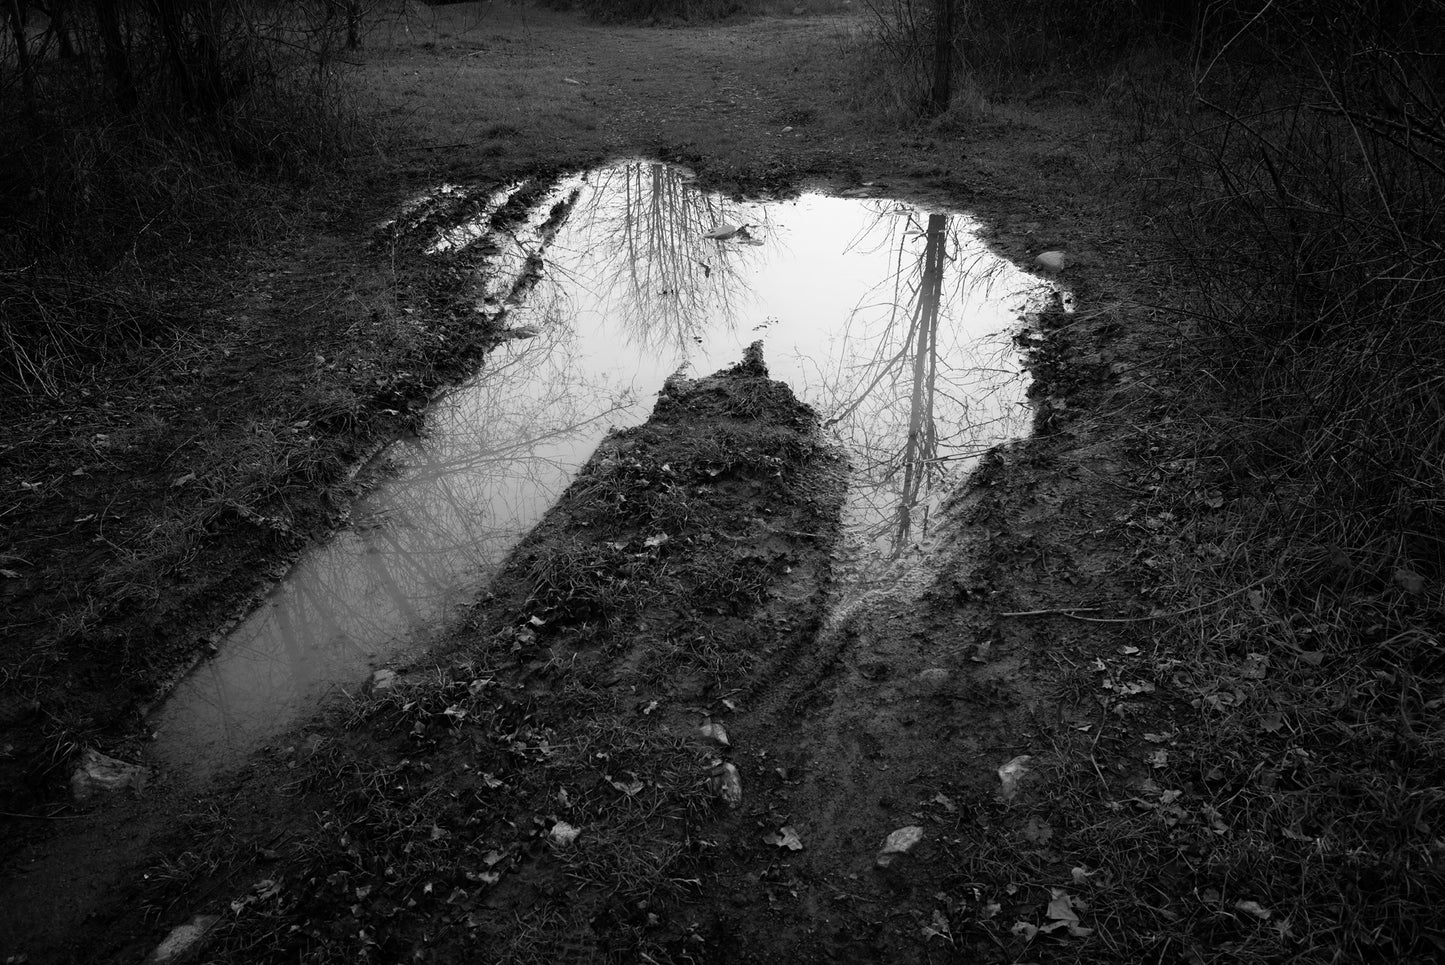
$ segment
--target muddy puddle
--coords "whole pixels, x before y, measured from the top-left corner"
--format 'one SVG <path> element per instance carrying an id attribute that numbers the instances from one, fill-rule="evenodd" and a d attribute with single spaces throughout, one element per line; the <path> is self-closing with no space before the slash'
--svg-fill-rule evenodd
<path id="1" fill-rule="evenodd" d="M 428 413 L 426 435 L 394 442 L 375 462 L 376 485 L 354 510 L 352 524 L 306 555 L 255 610 L 181 684 L 152 718 L 155 756 L 171 772 L 203 779 L 298 724 L 329 692 L 358 687 L 373 667 L 416 650 L 478 594 L 512 546 L 537 522 L 609 429 L 644 422 L 665 379 L 676 371 L 703 376 L 738 361 L 746 345 L 762 339 L 769 370 L 815 408 L 853 459 L 843 570 L 854 592 L 888 581 L 929 540 L 942 499 L 987 448 L 1026 432 L 1025 379 L 1013 340 L 1025 302 L 1043 292 L 1039 282 L 986 251 L 968 218 L 887 200 L 806 195 L 789 201 L 738 202 L 698 190 L 686 169 L 650 162 L 626 162 L 587 172 L 553 187 L 521 222 L 498 227 L 497 213 L 525 184 L 490 193 L 449 186 L 412 201 L 384 231 L 438 258 L 449 259 L 472 278 L 478 316 L 498 319 L 516 335 L 496 349 L 477 378 L 440 398 Z"/>

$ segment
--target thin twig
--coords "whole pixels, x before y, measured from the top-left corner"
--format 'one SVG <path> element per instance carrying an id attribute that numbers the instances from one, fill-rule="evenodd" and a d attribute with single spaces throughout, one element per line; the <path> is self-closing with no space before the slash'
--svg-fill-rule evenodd
<path id="1" fill-rule="evenodd" d="M 1122 624 L 1144 622 L 1173 618 L 1195 612 L 1216 605 L 1262 584 L 1266 578 L 1262 578 L 1220 597 L 1188 608 L 1165 613 L 1158 613 L 1137 617 L 1104 618 L 1080 616 L 1081 612 L 1097 612 L 1098 607 L 1078 607 L 1002 613 L 998 616 L 1007 618 L 1049 615 L 1060 615 L 1085 622 L 1109 624 Z"/>
<path id="2" fill-rule="evenodd" d="M 1070 615 L 1083 612 L 1098 612 L 1099 607 L 1069 607 L 1067 608 L 1045 609 L 1026 611 L 1007 612 L 999 614 L 1000 617 L 1009 618 L 1019 618 L 1049 615 Z"/>

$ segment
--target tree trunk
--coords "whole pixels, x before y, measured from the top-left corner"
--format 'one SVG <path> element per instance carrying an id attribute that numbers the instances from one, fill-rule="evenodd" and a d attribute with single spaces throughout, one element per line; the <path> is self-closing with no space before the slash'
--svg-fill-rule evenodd
<path id="1" fill-rule="evenodd" d="M 953 82 L 955 8 L 958 0 L 935 0 L 935 42 L 932 86 L 926 107 L 929 116 L 936 116 L 945 112 L 950 105 Z"/>
<path id="2" fill-rule="evenodd" d="M 121 32 L 116 0 L 94 0 L 98 29 L 104 50 L 105 69 L 113 86 L 116 102 L 122 111 L 131 111 L 136 107 L 138 99 L 127 51 Z"/>
<path id="3" fill-rule="evenodd" d="M 59 56 L 64 59 L 75 59 L 78 55 L 77 50 L 72 41 L 69 19 L 69 0 L 51 0 L 50 6 L 51 28 L 57 39 Z"/>
<path id="4" fill-rule="evenodd" d="M 358 50 L 361 45 L 360 31 L 361 17 L 361 0 L 346 0 L 345 6 L 346 26 L 347 35 L 346 40 L 346 49 L 351 50 Z"/>
<path id="5" fill-rule="evenodd" d="M 20 5 L 20 0 L 9 0 L 7 7 L 8 17 L 15 42 L 17 46 L 17 67 L 20 76 L 22 92 L 26 103 L 26 111 L 33 116 L 37 110 L 35 86 L 32 63 L 28 46 L 23 16 Z"/>
<path id="6" fill-rule="evenodd" d="M 189 108 L 197 107 L 197 90 L 192 73 L 186 59 L 180 12 L 175 0 L 149 0 L 152 16 L 159 27 L 165 44 L 172 77 L 179 91 L 182 104 Z"/>

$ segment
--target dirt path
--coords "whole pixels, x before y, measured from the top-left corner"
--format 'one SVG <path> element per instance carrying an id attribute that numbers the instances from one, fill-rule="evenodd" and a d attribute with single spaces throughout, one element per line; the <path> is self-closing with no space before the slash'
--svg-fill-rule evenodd
<path id="1" fill-rule="evenodd" d="M 824 627 L 806 606 L 785 631 L 809 637 L 744 658 L 749 647 L 619 646 L 606 635 L 583 648 L 547 637 L 595 633 L 591 618 L 557 619 L 582 601 L 585 579 L 547 574 L 557 553 L 536 556 L 523 597 L 494 603 L 463 636 L 471 660 L 368 701 L 349 719 L 263 758 L 253 770 L 196 798 L 162 782 L 135 811 L 52 823 L 27 822 L 4 887 L 10 935 L 3 950 L 39 961 L 129 959 L 195 913 L 225 914 L 213 953 L 234 960 L 291 960 L 301 948 L 325 960 L 458 959 L 480 943 L 499 960 L 798 961 L 1014 960 L 1025 952 L 1075 955 L 1086 933 L 1068 914 L 1109 921 L 1107 899 L 1086 915 L 1090 854 L 1056 846 L 1081 811 L 1059 805 L 1093 757 L 1118 689 L 1100 698 L 1095 667 L 1126 689 L 1148 676 L 1131 662 L 1148 644 L 1147 622 L 1083 624 L 1052 612 L 1074 607 L 1125 621 L 1142 610 L 1131 575 L 1149 424 L 1166 414 L 1152 388 L 1169 361 L 1165 334 L 1133 300 L 1145 259 L 1121 255 L 1134 229 L 1114 206 L 1113 167 L 1086 111 L 1054 100 L 982 107 L 932 129 L 900 131 L 878 117 L 889 93 L 871 84 L 852 18 L 824 16 L 672 30 L 598 27 L 561 14 L 462 3 L 419 14 L 373 45 L 357 72 L 370 101 L 409 132 L 405 148 L 378 160 L 357 190 L 359 207 L 374 213 L 448 176 L 487 184 L 621 155 L 660 157 L 692 165 L 706 184 L 742 193 L 855 188 L 976 213 L 1000 251 L 1024 264 L 1040 249 L 1067 248 L 1078 311 L 1037 320 L 1047 337 L 1033 350 L 1038 436 L 991 458 L 953 505 L 947 549 L 915 565 L 893 592 L 846 603 Z M 317 255 L 339 275 L 309 288 L 293 271 L 316 260 L 279 256 L 255 304 L 291 326 L 279 355 L 333 356 L 325 321 L 299 310 L 337 285 L 362 295 L 340 318 L 423 307 L 413 340 L 448 332 L 446 279 L 403 272 L 397 289 L 367 293 L 364 226 L 353 220 Z M 818 560 L 784 577 L 779 562 L 798 550 L 773 532 L 750 542 L 757 604 L 773 615 L 788 586 L 827 584 Z M 574 563 L 603 543 L 631 542 L 641 588 L 671 552 L 629 532 L 596 531 L 568 546 Z M 704 760 L 731 760 L 742 776 L 742 806 L 718 805 Z M 923 841 L 884 870 L 874 860 L 890 831 L 918 827 Z M 1085 793 L 1100 801 L 1147 777 L 1145 765 L 1122 766 Z M 349 450 L 386 427 L 367 413 L 330 428 Z M 604 621 L 610 634 L 658 634 L 659 618 L 637 611 Z M 732 750 L 699 748 L 696 729 L 703 713 L 727 724 Z M 536 629 L 517 621 L 544 583 L 558 596 Z M 355 341 L 338 345 L 370 377 L 380 352 Z M 1027 755 L 1020 787 L 1006 796 L 997 769 Z M 260 343 L 238 342 L 239 370 L 266 358 Z M 1141 722 L 1151 711 L 1142 685 L 1126 704 Z M 192 638 L 214 607 L 171 628 Z M 100 846 L 117 832 L 131 835 L 130 848 L 107 852 Z M 82 899 L 57 905 L 52 897 L 87 882 Z M 132 730 L 107 748 L 141 753 Z M 241 379 L 223 412 L 248 405 Z M 269 545 L 236 557 L 251 562 L 276 553 Z M 139 877 L 139 855 L 164 855 Z"/>

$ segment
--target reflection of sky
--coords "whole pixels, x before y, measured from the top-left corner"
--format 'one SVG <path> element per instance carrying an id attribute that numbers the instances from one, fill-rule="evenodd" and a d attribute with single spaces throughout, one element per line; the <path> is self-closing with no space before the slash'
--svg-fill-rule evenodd
<path id="1" fill-rule="evenodd" d="M 424 438 L 399 441 L 384 456 L 394 468 L 354 510 L 354 524 L 305 556 L 272 594 L 177 691 L 155 717 L 158 757 L 202 776 L 295 723 L 331 685 L 354 686 L 370 666 L 420 639 L 477 594 L 510 548 L 538 520 L 611 426 L 643 422 L 664 379 L 686 363 L 693 374 L 707 374 L 738 361 L 746 344 L 762 338 L 770 371 L 815 407 L 854 456 L 855 478 L 848 513 L 855 556 L 884 555 L 883 539 L 897 520 L 915 366 L 908 351 L 924 251 L 923 214 L 900 203 L 805 197 L 790 202 L 738 203 L 698 192 L 677 169 L 637 161 L 571 178 L 552 200 L 575 197 L 562 229 L 545 236 L 525 227 L 488 264 L 519 267 L 529 250 L 545 253 L 544 275 L 522 304 L 509 309 L 507 324 L 540 330 L 538 337 L 507 342 L 487 358 L 480 376 L 434 405 Z M 926 538 L 928 514 L 975 455 L 1023 430 L 1022 385 L 1007 334 L 1031 279 L 986 253 L 959 216 L 950 216 L 935 356 L 937 449 L 930 453 L 910 541 Z M 702 236 L 722 223 L 748 227 L 747 236 L 718 242 Z M 441 235 L 464 247 L 480 237 L 479 229 L 462 223 Z"/>

